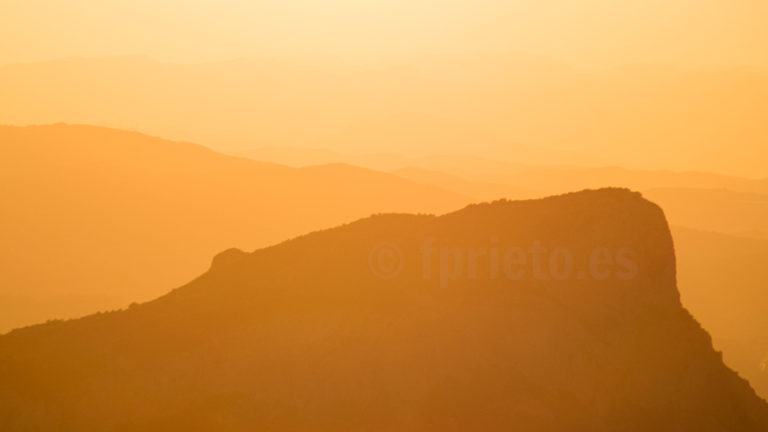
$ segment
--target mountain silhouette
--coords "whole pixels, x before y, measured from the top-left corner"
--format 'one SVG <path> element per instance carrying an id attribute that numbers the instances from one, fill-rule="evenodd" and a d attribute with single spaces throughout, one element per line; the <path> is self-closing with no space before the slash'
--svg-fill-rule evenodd
<path id="1" fill-rule="evenodd" d="M 247 253 L 232 248 L 216 256 L 210 269 L 192 282 L 156 300 L 121 311 L 29 327 L 0 337 L 0 430 L 114 430 L 118 431 L 217 430 L 382 430 L 459 431 L 475 430 L 556 431 L 767 431 L 768 404 L 723 363 L 709 336 L 680 304 L 672 238 L 662 210 L 638 194 L 622 189 L 603 189 L 528 201 L 504 201 L 475 205 L 441 216 L 397 214 L 379 215 Z M 532 245 L 551 251 L 548 272 L 511 277 L 505 263 L 501 278 L 494 270 L 494 250 Z M 620 264 L 618 272 L 604 276 L 584 269 L 597 250 L 630 250 L 629 260 L 601 260 L 602 264 Z M 572 254 L 572 272 L 564 273 L 554 250 Z M 384 248 L 390 250 L 384 261 L 371 258 Z M 464 258 L 479 264 L 461 267 Z"/>
<path id="2" fill-rule="evenodd" d="M 676 227 L 673 232 L 677 255 L 679 288 L 683 303 L 712 335 L 717 349 L 723 351 L 725 362 L 747 378 L 761 396 L 768 399 L 768 369 L 765 362 L 768 357 L 768 320 L 763 307 L 768 300 L 764 292 L 767 283 L 764 266 L 768 259 L 768 244 L 764 233 L 768 232 L 768 192 L 765 181 L 693 172 L 643 171 L 615 168 L 586 168 L 564 167 L 489 169 L 475 169 L 474 176 L 501 182 L 489 183 L 417 168 L 398 170 L 397 174 L 421 183 L 445 187 L 472 197 L 486 198 L 490 195 L 523 198 L 537 197 L 544 193 L 564 193 L 574 188 L 606 185 L 640 189 L 646 198 L 661 206 L 671 224 Z M 473 178 L 473 170 L 464 165 L 468 178 Z"/>
<path id="3" fill-rule="evenodd" d="M 131 301 L 150 300 L 187 281 L 207 268 L 210 255 L 232 246 L 249 249 L 267 246 L 303 233 L 385 211 L 441 213 L 465 205 L 469 200 L 459 195 L 387 174 L 342 164 L 294 168 L 223 155 L 196 144 L 164 140 L 132 132 L 86 126 L 54 125 L 27 127 L 0 127 L 0 180 L 4 187 L 3 209 L 0 213 L 0 240 L 4 246 L 0 260 L 0 331 L 53 318 L 66 318 L 125 306 Z"/>

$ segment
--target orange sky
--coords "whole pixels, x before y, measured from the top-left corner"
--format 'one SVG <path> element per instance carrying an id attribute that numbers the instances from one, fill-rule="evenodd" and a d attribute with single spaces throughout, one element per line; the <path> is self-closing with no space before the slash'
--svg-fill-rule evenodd
<path id="1" fill-rule="evenodd" d="M 345 0 L 144 0 L 122 1 L 86 0 L 67 2 L 57 0 L 4 0 L 0 5 L 0 63 L 49 59 L 66 56 L 100 56 L 122 54 L 143 54 L 170 61 L 198 61 L 258 56 L 324 55 L 365 62 L 443 52 L 526 51 L 563 60 L 582 68 L 598 68 L 633 63 L 673 63 L 687 65 L 768 65 L 768 29 L 768 3 L 762 0 L 635 0 L 619 2 L 612 0 L 488 0 L 470 1 L 448 0 L 395 0 L 377 1 Z"/>

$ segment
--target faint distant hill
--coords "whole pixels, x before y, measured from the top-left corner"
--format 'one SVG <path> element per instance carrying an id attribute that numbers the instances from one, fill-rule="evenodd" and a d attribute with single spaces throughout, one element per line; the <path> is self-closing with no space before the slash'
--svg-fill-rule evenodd
<path id="1" fill-rule="evenodd" d="M 195 64 L 164 63 L 143 57 L 77 58 L 0 66 L 0 122 L 9 124 L 84 123 L 139 130 L 155 135 L 199 142 L 229 151 L 268 146 L 310 147 L 349 152 L 361 148 L 377 153 L 425 154 L 467 152 L 529 164 L 613 165 L 727 172 L 765 178 L 764 147 L 768 134 L 763 122 L 765 101 L 768 97 L 768 72 L 757 69 L 709 69 L 692 71 L 638 65 L 589 74 L 578 73 L 555 61 L 527 55 L 490 53 L 423 57 L 368 70 L 331 62 L 283 62 L 257 59 Z"/>
<path id="2" fill-rule="evenodd" d="M 492 164 L 469 160 L 463 167 L 456 157 L 452 165 L 446 162 L 440 164 L 432 159 L 414 159 L 411 166 L 403 166 L 391 171 L 408 178 L 418 178 L 437 185 L 449 175 L 473 182 L 492 183 L 526 190 L 528 194 L 559 193 L 568 190 L 584 188 L 597 188 L 606 186 L 625 187 L 639 190 L 660 189 L 723 189 L 736 192 L 768 194 L 768 182 L 741 177 L 702 172 L 658 170 L 642 170 L 617 167 L 536 166 L 530 166 L 502 163 Z M 477 184 L 475 193 L 483 193 L 483 184 Z"/>
<path id="3" fill-rule="evenodd" d="M 476 199 L 517 198 L 533 198 L 575 190 L 613 186 L 645 191 L 657 189 L 676 190 L 681 194 L 688 190 L 702 194 L 711 189 L 715 196 L 734 192 L 746 199 L 748 194 L 760 194 L 768 196 L 768 179 L 755 179 L 707 172 L 687 171 L 630 169 L 612 166 L 581 166 L 544 164 L 540 165 L 509 162 L 467 155 L 437 154 L 425 156 L 409 156 L 393 154 L 352 154 L 335 152 L 324 149 L 292 147 L 258 147 L 239 151 L 234 154 L 262 161 L 268 161 L 295 166 L 303 166 L 336 162 L 342 162 L 384 171 L 388 171 L 408 179 L 456 191 Z"/>
<path id="4" fill-rule="evenodd" d="M 408 156 L 403 154 L 387 153 L 372 153 L 368 152 L 356 153 L 337 152 L 325 149 L 297 147 L 273 146 L 246 148 L 233 152 L 234 155 L 251 158 L 255 160 L 272 162 L 294 166 L 302 166 L 333 163 L 346 163 L 382 171 L 424 170 L 447 175 L 472 178 L 489 176 L 491 178 L 500 173 L 509 174 L 531 169 L 532 165 L 513 163 L 503 160 L 498 160 L 465 154 L 443 154 L 439 153 L 421 156 Z"/>
<path id="5" fill-rule="evenodd" d="M 758 237 L 763 232 L 768 232 L 768 193 L 759 194 L 755 193 L 734 192 L 726 189 L 660 188 L 645 191 L 644 195 L 658 203 L 662 204 L 668 217 L 676 224 L 705 231 L 714 231 Z"/>
<path id="6" fill-rule="evenodd" d="M 765 268 L 768 261 L 768 240 L 735 236 L 680 227 L 673 227 L 678 267 L 678 281 L 681 291 L 683 303 L 712 335 L 717 348 L 723 351 L 725 362 L 750 381 L 752 385 L 764 398 L 768 398 L 768 314 L 765 309 L 768 302 L 768 273 Z"/>
<path id="7" fill-rule="evenodd" d="M 527 183 L 522 186 L 515 186 L 508 184 L 485 181 L 468 180 L 460 176 L 442 172 L 413 167 L 408 167 L 392 171 L 392 172 L 404 178 L 426 184 L 439 185 L 447 189 L 461 193 L 479 200 L 494 200 L 503 197 L 509 199 L 522 199 L 539 198 L 547 194 L 542 193 L 535 189 L 535 185 L 527 184 Z"/>
<path id="8" fill-rule="evenodd" d="M 341 164 L 335 164 L 299 169 L 222 155 L 196 144 L 163 140 L 132 132 L 85 126 L 56 125 L 29 127 L 0 127 L 0 179 L 4 192 L 0 217 L 0 236 L 3 249 L 0 264 L 0 331 L 50 318 L 67 317 L 125 305 L 130 301 L 152 298 L 184 282 L 207 267 L 209 257 L 217 251 L 235 246 L 253 250 L 302 233 L 384 211 L 441 213 L 466 204 L 466 197 L 387 174 Z"/>
<path id="9" fill-rule="evenodd" d="M 661 209 L 627 190 L 598 190 L 538 200 L 475 205 L 444 216 L 380 215 L 248 253 L 231 249 L 217 256 L 208 272 L 160 299 L 123 311 L 31 327 L 0 336 L 0 423 L 2 431 L 41 430 L 76 431 L 260 430 L 289 431 L 301 430 L 538 431 L 731 431 L 758 432 L 768 430 L 768 404 L 722 362 L 708 335 L 680 304 L 672 239 Z M 562 247 L 578 257 L 588 256 L 598 247 L 632 249 L 637 271 L 628 278 L 493 278 L 491 267 L 477 266 L 477 272 L 442 281 L 424 274 L 424 244 L 466 252 L 488 246 L 494 237 L 498 247 L 540 245 Z M 390 278 L 377 278 L 369 256 L 383 243 L 400 252 L 401 271 Z"/>
<path id="10" fill-rule="evenodd" d="M 350 163 L 350 159 L 340 154 L 340 153 L 325 149 L 309 148 L 303 148 L 276 146 L 271 146 L 267 147 L 260 147 L 249 149 L 245 149 L 232 152 L 233 155 L 250 158 L 259 161 L 271 162 L 294 167 L 300 167 L 333 163 Z"/>

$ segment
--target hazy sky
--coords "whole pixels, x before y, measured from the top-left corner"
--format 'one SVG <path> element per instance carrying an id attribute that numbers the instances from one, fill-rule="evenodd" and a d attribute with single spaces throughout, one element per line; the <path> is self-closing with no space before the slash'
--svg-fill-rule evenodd
<path id="1" fill-rule="evenodd" d="M 353 61 L 371 62 L 434 53 L 486 51 L 526 51 L 567 61 L 579 68 L 597 68 L 633 63 L 673 63 L 685 65 L 768 65 L 768 2 L 761 0 L 384 0 L 121 0 L 3 0 L 0 4 L 0 63 L 51 59 L 56 57 L 143 54 L 170 61 L 200 61 L 259 56 L 326 55 Z"/>

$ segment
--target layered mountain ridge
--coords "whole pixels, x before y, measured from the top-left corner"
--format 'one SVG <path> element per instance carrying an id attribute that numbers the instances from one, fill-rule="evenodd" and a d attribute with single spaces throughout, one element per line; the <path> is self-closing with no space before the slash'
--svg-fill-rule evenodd
<path id="1" fill-rule="evenodd" d="M 5 188 L 0 216 L 0 242 L 6 246 L 0 255 L 0 332 L 52 318 L 69 318 L 155 298 L 205 270 L 211 255 L 227 247 L 255 249 L 310 231 L 347 222 L 369 214 L 384 211 L 413 212 L 445 212 L 465 204 L 467 199 L 458 194 L 367 169 L 338 164 L 299 169 L 220 154 L 198 144 L 165 140 L 133 132 L 89 126 L 60 124 L 24 127 L 0 126 L 0 180 Z"/>
<path id="2" fill-rule="evenodd" d="M 217 255 L 208 273 L 158 299 L 118 312 L 29 327 L 0 337 L 0 430 L 42 430 L 359 430 L 678 431 L 762 431 L 768 429 L 768 405 L 721 360 L 708 335 L 681 305 L 676 285 L 674 244 L 662 210 L 639 195 L 622 189 L 603 189 L 527 201 L 503 201 L 475 205 L 441 216 L 396 214 L 379 215 L 248 253 L 233 249 Z M 536 258 L 512 262 L 520 272 L 510 272 L 506 251 L 546 249 L 542 275 L 536 273 Z M 553 259 L 556 250 L 573 257 L 570 273 L 561 259 Z M 595 271 L 595 256 L 599 256 L 600 271 Z M 390 251 L 380 261 L 379 251 Z"/>

